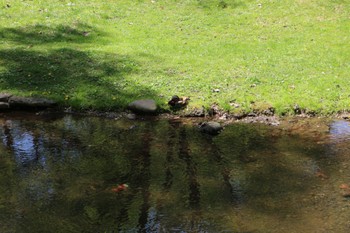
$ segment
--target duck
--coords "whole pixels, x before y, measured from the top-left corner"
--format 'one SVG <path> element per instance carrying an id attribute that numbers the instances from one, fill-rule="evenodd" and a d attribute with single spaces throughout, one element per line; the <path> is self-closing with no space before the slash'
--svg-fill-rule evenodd
<path id="1" fill-rule="evenodd" d="M 183 107 L 187 105 L 190 99 L 189 97 L 182 97 L 180 98 L 179 96 L 175 95 L 173 96 L 172 97 L 170 101 L 168 101 L 168 105 L 170 105 L 172 107 L 179 108 Z"/>

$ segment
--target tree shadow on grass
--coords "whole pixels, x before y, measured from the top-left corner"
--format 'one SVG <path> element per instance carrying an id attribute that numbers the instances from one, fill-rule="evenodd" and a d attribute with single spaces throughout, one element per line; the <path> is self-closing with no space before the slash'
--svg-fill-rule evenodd
<path id="1" fill-rule="evenodd" d="M 11 42 L 14 42 L 19 44 L 36 45 L 41 45 L 49 43 L 57 43 L 61 42 L 76 43 L 86 43 L 91 42 L 96 39 L 101 40 L 107 34 L 102 31 L 95 28 L 89 25 L 80 23 L 77 23 L 69 26 L 67 25 L 58 25 L 53 27 L 49 27 L 44 25 L 40 25 L 29 26 L 18 28 L 2 28 L 0 31 L 0 39 Z"/>
<path id="2" fill-rule="evenodd" d="M 32 28 L 18 29 L 5 29 L 0 32 L 1 37 L 10 43 L 15 44 L 14 48 L 0 49 L 0 88 L 5 91 L 26 96 L 31 95 L 53 98 L 62 105 L 70 106 L 87 109 L 91 108 L 103 110 L 114 110 L 124 108 L 128 102 L 140 97 L 154 98 L 157 94 L 143 86 L 130 82 L 126 77 L 140 71 L 140 64 L 132 57 L 115 53 L 95 52 L 87 52 L 76 49 L 69 43 L 92 43 L 95 35 L 87 36 L 83 33 L 94 33 L 94 28 L 84 26 L 80 28 L 60 26 L 53 29 L 36 26 Z M 40 49 L 41 45 L 46 45 L 57 42 L 57 49 Z M 64 46 L 60 46 L 60 42 L 68 42 Z M 95 33 L 100 35 L 103 33 Z"/>

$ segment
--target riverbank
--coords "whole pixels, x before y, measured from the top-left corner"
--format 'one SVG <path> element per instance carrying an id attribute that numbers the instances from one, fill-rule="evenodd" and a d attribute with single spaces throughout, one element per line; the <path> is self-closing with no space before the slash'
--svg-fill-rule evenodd
<path id="1" fill-rule="evenodd" d="M 202 122 L 206 122 L 210 121 L 219 122 L 223 127 L 235 123 L 262 124 L 296 130 L 297 129 L 298 133 L 302 133 L 310 130 L 313 131 L 319 129 L 326 129 L 330 123 L 335 120 L 344 120 L 348 121 L 350 114 L 346 112 L 329 115 L 323 115 L 297 114 L 281 116 L 263 113 L 249 113 L 240 115 L 234 114 L 230 114 L 226 112 L 218 112 L 214 114 L 211 112 L 203 112 L 203 115 L 198 115 L 198 109 L 194 109 L 192 112 L 188 110 L 180 112 L 173 112 L 167 111 L 159 112 L 156 114 L 136 114 L 129 110 L 123 111 L 99 111 L 95 110 L 81 111 L 77 111 L 71 108 L 62 108 L 56 107 L 43 110 L 35 110 L 35 109 L 24 111 L 17 110 L 13 111 L 13 114 L 9 111 L 1 113 L 4 114 L 17 115 L 18 111 L 26 114 L 46 117 L 55 115 L 56 116 L 73 115 L 81 117 L 99 117 L 114 120 L 127 119 L 131 121 L 146 120 L 166 120 L 182 122 L 188 124 L 198 125 Z M 304 126 L 302 122 L 306 124 Z"/>
<path id="2" fill-rule="evenodd" d="M 146 119 L 156 119 L 160 120 L 165 119 L 187 122 L 187 119 L 192 119 L 191 121 L 201 124 L 206 121 L 218 122 L 223 125 L 228 125 L 235 122 L 258 123 L 274 126 L 279 126 L 281 123 L 285 125 L 292 125 L 300 119 L 315 119 L 316 122 L 328 122 L 335 118 L 349 120 L 349 113 L 345 112 L 326 116 L 313 113 L 309 113 L 302 111 L 296 111 L 292 114 L 283 116 L 276 115 L 273 108 L 269 108 L 263 111 L 255 111 L 247 113 L 233 114 L 220 108 L 216 105 L 212 105 L 209 110 L 203 107 L 199 109 L 189 107 L 186 99 L 175 97 L 168 103 L 171 110 L 163 109 L 157 106 L 155 101 L 150 99 L 146 100 L 137 100 L 128 104 L 128 108 L 123 111 L 116 111 L 80 110 L 75 110 L 71 107 L 67 107 L 61 106 L 51 99 L 42 98 L 24 97 L 17 96 L 7 93 L 0 93 L 0 111 L 4 114 L 13 112 L 15 116 L 17 112 L 24 113 L 34 113 L 39 116 L 63 115 L 67 114 L 83 116 L 89 116 L 100 117 L 118 120 L 124 118 L 131 120 Z"/>

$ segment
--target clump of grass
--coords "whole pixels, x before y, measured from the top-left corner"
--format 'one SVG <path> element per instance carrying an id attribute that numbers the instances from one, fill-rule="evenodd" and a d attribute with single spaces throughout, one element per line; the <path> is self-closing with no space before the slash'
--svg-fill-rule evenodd
<path id="1" fill-rule="evenodd" d="M 15 0 L 1 2 L 0 53 L 0 90 L 23 95 L 33 95 L 50 97 L 67 106 L 105 110 L 122 109 L 131 101 L 137 98 L 153 98 L 164 108 L 172 95 L 187 96 L 191 98 L 190 107 L 208 107 L 215 102 L 228 111 L 252 111 L 252 101 L 262 106 L 273 106 L 278 114 L 291 113 L 295 105 L 323 114 L 349 109 L 350 78 L 348 56 L 350 49 L 348 45 L 350 24 L 348 20 L 350 6 L 342 1 L 258 1 L 221 0 L 173 1 L 131 1 L 123 0 L 115 2 L 53 0 L 49 2 Z"/>

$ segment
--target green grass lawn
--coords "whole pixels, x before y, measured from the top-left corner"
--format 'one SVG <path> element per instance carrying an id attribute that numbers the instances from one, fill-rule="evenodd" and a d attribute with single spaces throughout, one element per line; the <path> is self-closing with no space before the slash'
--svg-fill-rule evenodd
<path id="1" fill-rule="evenodd" d="M 115 0 L 0 0 L 0 91 L 27 96 L 39 96 L 53 98 L 63 105 L 82 109 L 115 110 L 122 109 L 132 100 L 142 98 L 154 98 L 161 107 L 167 108 L 167 102 L 172 95 L 189 96 L 191 100 L 189 107 L 208 107 L 214 103 L 231 112 L 248 112 L 254 109 L 262 109 L 273 106 L 278 114 L 292 113 L 294 104 L 322 115 L 350 109 L 350 4 L 344 0 L 260 0 Z"/>

